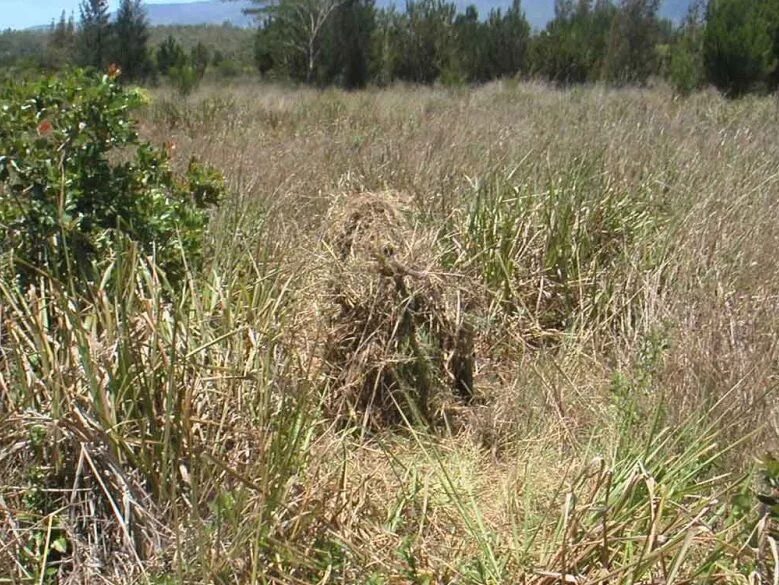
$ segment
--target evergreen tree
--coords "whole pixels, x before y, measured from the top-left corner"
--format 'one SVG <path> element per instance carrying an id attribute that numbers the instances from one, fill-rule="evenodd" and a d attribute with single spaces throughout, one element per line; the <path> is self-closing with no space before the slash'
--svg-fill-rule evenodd
<path id="1" fill-rule="evenodd" d="M 386 48 L 392 54 L 389 60 L 393 67 L 391 78 L 420 83 L 432 83 L 444 74 L 451 75 L 457 68 L 457 48 L 454 27 L 456 9 L 455 5 L 444 0 L 410 0 L 406 7 L 406 13 L 395 19 L 392 23 L 395 29 L 388 37 L 390 41 Z"/>
<path id="2" fill-rule="evenodd" d="M 147 45 L 149 36 L 146 14 L 140 0 L 121 0 L 114 25 L 115 39 L 115 47 L 113 53 L 113 61 L 122 68 L 123 77 L 131 81 L 136 81 L 147 77 L 151 72 L 151 62 Z"/>
<path id="3" fill-rule="evenodd" d="M 513 0 L 512 7 L 502 16 L 500 9 L 491 14 L 488 22 L 487 37 L 489 41 L 489 47 L 487 57 L 490 66 L 488 70 L 490 78 L 498 78 L 514 76 L 524 70 L 527 64 L 530 33 L 530 27 L 521 8 L 520 0 Z"/>
<path id="4" fill-rule="evenodd" d="M 66 14 L 63 10 L 59 21 L 53 25 L 48 39 L 47 56 L 48 65 L 53 68 L 59 68 L 69 63 L 73 60 L 76 40 L 75 28 L 72 16 L 66 19 Z"/>
<path id="5" fill-rule="evenodd" d="M 334 83 L 348 89 L 366 86 L 370 75 L 371 41 L 376 24 L 374 4 L 373 0 L 346 0 L 337 8 L 330 21 L 323 40 L 324 47 L 321 70 L 318 75 L 318 82 L 325 84 Z"/>
<path id="6" fill-rule="evenodd" d="M 258 27 L 255 39 L 254 52 L 254 58 L 255 64 L 261 76 L 267 75 L 274 67 L 275 63 L 274 56 L 276 45 L 271 22 L 266 21 L 265 24 Z"/>
<path id="7" fill-rule="evenodd" d="M 80 7 L 80 24 L 77 39 L 77 62 L 83 66 L 89 66 L 104 70 L 108 64 L 111 41 L 111 26 L 109 21 L 108 0 L 82 0 Z"/>
<path id="8" fill-rule="evenodd" d="M 376 26 L 373 38 L 371 56 L 373 80 L 382 85 L 388 84 L 395 80 L 401 57 L 400 50 L 403 31 L 404 16 L 391 4 L 389 8 L 380 10 L 376 16 Z"/>
<path id="9" fill-rule="evenodd" d="M 559 84 L 581 83 L 600 79 L 607 54 L 608 39 L 617 10 L 610 0 L 598 0 L 593 4 L 588 0 L 581 0 L 575 5 L 569 0 L 556 2 L 555 17 L 534 41 L 531 59 L 531 71 Z"/>
<path id="10" fill-rule="evenodd" d="M 255 62 L 261 75 L 265 75 L 271 72 L 278 77 L 286 77 L 293 80 L 305 82 L 314 74 L 309 71 L 309 62 L 307 55 L 306 44 L 300 35 L 292 35 L 292 28 L 284 18 L 279 18 L 266 14 L 258 28 L 255 43 Z M 298 39 L 290 42 L 287 41 L 294 36 Z"/>
<path id="11" fill-rule="evenodd" d="M 265 55 L 273 61 L 274 67 L 284 66 L 286 72 L 291 78 L 314 83 L 317 71 L 322 65 L 322 50 L 328 25 L 338 9 L 347 0 L 252 0 L 257 7 L 248 11 L 258 18 L 262 32 L 258 33 L 258 38 L 256 47 L 257 55 Z"/>
<path id="12" fill-rule="evenodd" d="M 200 41 L 192 48 L 190 55 L 190 60 L 199 81 L 204 77 L 210 59 L 210 53 L 205 44 Z"/>
<path id="13" fill-rule="evenodd" d="M 766 28 L 772 42 L 772 48 L 771 52 L 775 62 L 772 72 L 768 76 L 768 88 L 774 92 L 779 86 L 779 0 L 762 0 L 761 5 L 761 10 L 765 23 Z"/>
<path id="14" fill-rule="evenodd" d="M 477 6 L 469 5 L 463 14 L 458 15 L 455 20 L 455 34 L 457 41 L 457 51 L 459 68 L 464 78 L 470 82 L 483 82 L 489 80 L 492 74 L 488 60 L 487 52 L 489 47 L 487 26 L 480 21 Z"/>
<path id="15" fill-rule="evenodd" d="M 776 68 L 776 57 L 774 50 L 773 24 L 768 10 L 771 3 L 756 0 L 711 0 L 708 5 L 703 43 L 704 62 L 708 78 L 715 86 L 729 96 L 735 97 L 752 90 L 768 86 L 773 76 Z"/>
<path id="16" fill-rule="evenodd" d="M 697 1 L 690 5 L 688 13 L 679 30 L 671 46 L 667 74 L 668 78 L 675 91 L 680 94 L 686 95 L 701 87 L 705 81 L 705 73 L 703 61 L 703 34 L 705 27 L 703 8 L 701 2 Z"/>
<path id="17" fill-rule="evenodd" d="M 157 70 L 163 75 L 168 75 L 171 69 L 181 67 L 185 65 L 187 61 L 186 55 L 183 49 L 170 34 L 158 47 L 156 51 Z"/>
<path id="18" fill-rule="evenodd" d="M 604 76 L 607 80 L 618 83 L 644 83 L 652 73 L 657 71 L 658 60 L 655 48 L 660 39 L 660 27 L 657 15 L 660 0 L 623 0 L 616 15 L 612 22 L 604 72 Z"/>

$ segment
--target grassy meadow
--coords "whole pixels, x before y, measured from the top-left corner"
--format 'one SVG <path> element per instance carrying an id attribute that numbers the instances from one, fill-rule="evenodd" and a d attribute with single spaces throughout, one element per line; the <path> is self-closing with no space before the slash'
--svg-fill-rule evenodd
<path id="1" fill-rule="evenodd" d="M 562 91 L 539 84 L 504 82 L 471 89 L 398 87 L 349 93 L 251 85 L 203 88 L 186 100 L 158 90 L 138 120 L 143 137 L 166 146 L 179 166 L 195 156 L 224 171 L 230 195 L 213 214 L 204 269 L 189 271 L 182 293 L 168 295 L 153 261 L 130 246 L 107 264 L 122 289 L 77 303 L 66 286 L 44 276 L 30 293 L 0 285 L 0 583 L 117 583 L 616 584 L 777 583 L 777 511 L 770 502 L 779 474 L 768 455 L 779 439 L 779 102 L 768 96 L 729 101 L 710 91 L 678 99 L 667 90 L 580 88 Z"/>

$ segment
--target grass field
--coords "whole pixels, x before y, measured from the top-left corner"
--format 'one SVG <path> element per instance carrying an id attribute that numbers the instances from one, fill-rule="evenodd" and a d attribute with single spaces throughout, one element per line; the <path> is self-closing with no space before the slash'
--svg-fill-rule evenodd
<path id="1" fill-rule="evenodd" d="M 0 583 L 441 583 L 614 584 L 777 583 L 776 511 L 768 503 L 775 466 L 767 456 L 779 437 L 779 253 L 779 104 L 774 98 L 723 99 L 713 92 L 678 100 L 663 90 L 559 89 L 533 84 L 497 83 L 474 89 L 396 88 L 350 93 L 242 85 L 231 91 L 208 87 L 186 100 L 158 92 L 139 122 L 144 137 L 168 145 L 180 166 L 193 154 L 225 171 L 231 195 L 212 217 L 209 259 L 176 299 L 165 294 L 152 261 L 127 250 L 110 265 L 126 286 L 121 295 L 76 306 L 62 286 L 46 281 L 36 295 L 0 288 L 0 566 Z M 50 316 L 56 315 L 65 337 L 51 335 Z"/>

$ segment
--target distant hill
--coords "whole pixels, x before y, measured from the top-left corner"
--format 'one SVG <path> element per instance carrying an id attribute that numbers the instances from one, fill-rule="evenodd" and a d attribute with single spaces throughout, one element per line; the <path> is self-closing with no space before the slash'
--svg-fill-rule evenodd
<path id="1" fill-rule="evenodd" d="M 245 14 L 242 10 L 252 7 L 252 2 L 248 0 L 227 1 L 221 0 L 202 0 L 184 3 L 156 4 L 147 4 L 146 8 L 151 25 L 182 25 L 221 24 L 228 22 L 235 26 L 252 26 L 253 20 L 251 16 Z M 533 0 L 531 5 L 526 5 L 525 8 L 528 18 L 535 27 L 535 21 L 545 24 L 553 15 L 553 0 Z M 511 5 L 511 0 L 454 0 L 459 10 L 463 11 L 468 4 L 475 4 L 482 16 L 486 16 L 492 8 L 500 7 L 504 8 Z M 394 5 L 402 9 L 405 5 L 405 0 L 376 0 L 376 6 L 385 8 Z"/>
<path id="2" fill-rule="evenodd" d="M 212 24 L 221 24 L 228 22 L 235 26 L 247 27 L 252 25 L 252 17 L 243 13 L 244 9 L 250 7 L 252 3 L 245 0 L 225 2 L 218 0 L 206 0 L 183 3 L 157 4 L 147 4 L 146 9 L 151 24 L 155 26 Z"/>
<path id="3" fill-rule="evenodd" d="M 252 17 L 243 13 L 244 9 L 253 6 L 249 0 L 226 1 L 220 0 L 200 0 L 186 3 L 146 4 L 150 23 L 155 26 L 218 24 L 228 23 L 240 27 L 248 27 L 253 25 Z M 538 30 L 543 28 L 554 15 L 554 0 L 523 0 L 522 4 L 527 18 L 533 28 Z M 691 0 L 663 0 L 660 11 L 662 16 L 678 23 L 685 15 Z M 481 16 L 486 16 L 492 8 L 508 8 L 511 4 L 511 0 L 453 0 L 461 12 L 470 4 L 476 5 Z M 375 0 L 378 7 L 387 7 L 394 4 L 401 10 L 405 5 L 405 0 Z"/>

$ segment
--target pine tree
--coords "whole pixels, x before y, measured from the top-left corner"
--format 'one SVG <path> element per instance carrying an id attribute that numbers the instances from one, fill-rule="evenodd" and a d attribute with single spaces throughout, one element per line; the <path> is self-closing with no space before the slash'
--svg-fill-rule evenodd
<path id="1" fill-rule="evenodd" d="M 575 5 L 568 0 L 556 3 L 555 17 L 546 28 L 533 42 L 532 71 L 560 84 L 581 83 L 601 79 L 608 46 L 608 39 L 617 9 L 609 0 L 581 0 Z"/>
<path id="2" fill-rule="evenodd" d="M 468 82 L 481 82 L 488 81 L 492 75 L 488 54 L 489 41 L 488 37 L 489 33 L 488 26 L 480 21 L 478 9 L 475 5 L 469 5 L 463 14 L 458 15 L 455 20 L 455 31 L 457 42 L 458 63 L 463 76 Z"/>
<path id="3" fill-rule="evenodd" d="M 187 56 L 182 48 L 170 34 L 158 47 L 156 53 L 157 68 L 161 74 L 168 75 L 171 69 L 181 67 L 187 63 Z"/>
<path id="4" fill-rule="evenodd" d="M 688 13 L 677 33 L 676 37 L 670 48 L 667 76 L 674 90 L 679 94 L 686 95 L 701 87 L 705 81 L 705 73 L 703 61 L 703 33 L 705 29 L 703 6 L 700 0 L 696 0 L 689 8 Z"/>
<path id="5" fill-rule="evenodd" d="M 80 65 L 94 67 L 98 69 L 104 69 L 108 64 L 111 40 L 111 29 L 108 10 L 108 0 L 82 0 L 80 8 L 80 24 L 77 39 L 77 60 Z"/>
<path id="6" fill-rule="evenodd" d="M 491 54 L 493 65 L 490 77 L 497 78 L 515 76 L 525 69 L 527 58 L 530 34 L 530 26 L 525 17 L 521 7 L 520 0 L 513 0 L 511 8 L 500 18 L 491 18 L 489 22 L 494 23 L 488 35 L 492 40 L 492 49 Z"/>
<path id="7" fill-rule="evenodd" d="M 203 78 L 211 58 L 210 51 L 202 41 L 199 41 L 192 49 L 190 55 L 190 61 L 199 80 Z"/>
<path id="8" fill-rule="evenodd" d="M 51 33 L 48 40 L 47 55 L 47 60 L 50 67 L 57 68 L 61 67 L 72 61 L 76 40 L 74 26 L 72 16 L 68 19 L 63 9 L 60 19 L 57 23 L 52 25 Z"/>
<path id="9" fill-rule="evenodd" d="M 457 6 L 444 0 L 409 0 L 406 6 L 406 13 L 396 23 L 399 29 L 394 37 L 396 45 L 391 49 L 395 56 L 395 77 L 408 81 L 420 83 L 432 83 L 444 74 L 451 75 L 457 68 L 457 48 L 454 27 Z"/>
<path id="10" fill-rule="evenodd" d="M 711 0 L 707 8 L 706 25 L 703 40 L 703 55 L 708 78 L 715 86 L 729 96 L 736 97 L 750 91 L 764 87 L 769 83 L 776 68 L 776 59 L 770 19 L 766 18 L 765 5 L 758 0 Z"/>
<path id="11" fill-rule="evenodd" d="M 324 84 L 334 83 L 348 89 L 363 87 L 368 83 L 371 52 L 371 40 L 376 25 L 374 4 L 373 0 L 345 0 L 338 8 L 331 18 L 323 40 L 322 65 L 318 81 Z"/>
<path id="12" fill-rule="evenodd" d="M 618 13 L 612 22 L 604 72 L 604 77 L 610 81 L 620 83 L 644 83 L 657 69 L 657 59 L 655 48 L 660 37 L 660 29 L 657 14 L 660 4 L 659 0 L 622 0 Z"/>
<path id="13" fill-rule="evenodd" d="M 121 68 L 125 79 L 135 81 L 143 79 L 151 73 L 151 63 L 148 48 L 148 25 L 145 11 L 140 0 L 121 0 L 114 25 L 116 43 L 112 53 L 113 59 Z"/>

